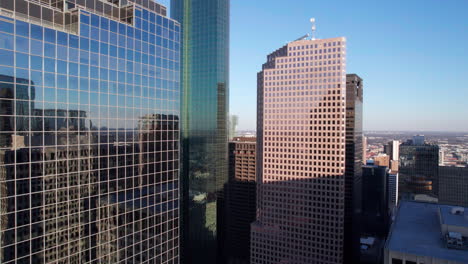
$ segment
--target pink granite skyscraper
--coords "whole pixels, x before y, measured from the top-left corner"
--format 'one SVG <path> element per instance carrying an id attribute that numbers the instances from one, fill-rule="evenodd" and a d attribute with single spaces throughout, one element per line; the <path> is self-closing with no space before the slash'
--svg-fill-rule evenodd
<path id="1" fill-rule="evenodd" d="M 257 143 L 257 179 L 258 183 L 257 206 L 257 220 L 251 225 L 251 263 L 259 264 L 288 263 L 325 263 L 330 264 L 343 263 L 345 173 L 346 63 L 345 38 L 332 38 L 316 40 L 302 39 L 292 42 L 270 54 L 258 75 Z"/>

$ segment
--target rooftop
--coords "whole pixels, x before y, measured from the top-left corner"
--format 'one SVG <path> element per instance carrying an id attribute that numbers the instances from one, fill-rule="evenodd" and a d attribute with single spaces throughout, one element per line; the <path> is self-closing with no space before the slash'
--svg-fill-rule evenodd
<path id="1" fill-rule="evenodd" d="M 441 205 L 430 203 L 407 201 L 401 201 L 395 221 L 392 226 L 386 246 L 386 249 L 421 256 L 426 256 L 441 259 L 455 261 L 463 263 L 468 263 L 468 250 L 448 249 L 444 240 L 439 219 L 439 207 L 442 213 L 444 221 L 449 221 L 458 225 L 466 225 L 468 221 L 462 223 L 460 219 L 454 219 L 450 216 L 456 216 L 450 214 L 452 206 Z"/>
<path id="2" fill-rule="evenodd" d="M 446 205 L 441 205 L 440 207 L 441 219 L 442 223 L 451 226 L 455 226 L 459 227 L 468 228 L 468 208 L 450 206 Z M 461 208 L 463 211 L 459 214 L 453 214 L 451 210 L 455 208 Z"/>

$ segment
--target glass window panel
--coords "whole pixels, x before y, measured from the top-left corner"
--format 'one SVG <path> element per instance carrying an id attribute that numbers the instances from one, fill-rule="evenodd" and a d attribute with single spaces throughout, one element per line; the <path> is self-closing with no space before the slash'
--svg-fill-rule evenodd
<path id="1" fill-rule="evenodd" d="M 68 66 L 67 68 L 67 63 L 66 61 L 58 60 L 57 61 L 57 72 L 63 74 L 67 74 L 68 70 L 67 72 Z"/>
<path id="2" fill-rule="evenodd" d="M 80 16 L 81 22 L 87 25 L 89 25 L 90 21 L 90 17 L 87 15 L 81 14 Z"/>
<path id="3" fill-rule="evenodd" d="M 26 37 L 29 37 L 29 24 L 25 22 L 17 20 L 16 23 L 16 34 L 19 35 Z"/>
<path id="4" fill-rule="evenodd" d="M 16 67 L 19 67 L 28 69 L 29 67 L 29 55 L 22 53 L 16 53 Z"/>
<path id="5" fill-rule="evenodd" d="M 78 48 L 79 42 L 79 37 L 75 35 L 70 34 L 69 37 L 69 46 L 73 48 Z"/>
<path id="6" fill-rule="evenodd" d="M 14 48 L 14 39 L 13 35 L 2 33 L 0 33 L 0 48 L 5 49 L 13 50 Z"/>
<path id="7" fill-rule="evenodd" d="M 32 38 L 43 41 L 43 29 L 42 27 L 37 25 L 31 24 L 31 38 Z"/>
<path id="8" fill-rule="evenodd" d="M 42 57 L 36 56 L 31 56 L 31 69 L 36 70 L 42 70 Z"/>
<path id="9" fill-rule="evenodd" d="M 44 34 L 45 40 L 46 42 L 55 43 L 56 43 L 56 31 L 48 28 L 45 28 L 44 30 Z"/>
<path id="10" fill-rule="evenodd" d="M 41 86 L 43 85 L 43 76 L 42 72 L 38 71 L 31 71 L 31 83 L 32 85 Z"/>
<path id="11" fill-rule="evenodd" d="M 44 58 L 44 70 L 48 72 L 55 72 L 55 61 L 56 63 L 55 59 Z"/>
<path id="12" fill-rule="evenodd" d="M 7 21 L 0 20 L 0 31 L 4 32 L 13 33 L 14 33 L 14 27 L 13 23 L 5 22 Z"/>
<path id="13" fill-rule="evenodd" d="M 64 75 L 58 74 L 57 77 L 57 87 L 62 88 L 67 88 L 68 86 L 67 87 L 68 80 L 66 75 Z"/>
<path id="14" fill-rule="evenodd" d="M 14 54 L 13 52 L 8 50 L 0 49 L 0 64 L 3 65 L 10 66 L 14 66 Z"/>
<path id="15" fill-rule="evenodd" d="M 51 73 L 44 73 L 44 85 L 50 87 L 56 87 L 55 76 L 55 74 Z"/>
<path id="16" fill-rule="evenodd" d="M 91 15 L 91 25 L 95 27 L 99 27 L 99 16 L 92 14 Z"/>
<path id="17" fill-rule="evenodd" d="M 55 58 L 56 53 L 55 50 L 55 45 L 47 43 L 44 43 L 44 54 L 45 56 Z"/>
<path id="18" fill-rule="evenodd" d="M 31 46 L 30 44 L 31 50 L 31 54 L 41 56 L 43 55 L 43 41 L 31 40 Z"/>
<path id="19" fill-rule="evenodd" d="M 89 32 L 90 28 L 89 26 L 84 24 L 80 24 L 80 35 L 85 37 L 89 37 Z"/>
<path id="20" fill-rule="evenodd" d="M 74 63 L 69 63 L 69 74 L 71 75 L 78 76 L 78 64 Z"/>
<path id="21" fill-rule="evenodd" d="M 16 40 L 16 51 L 20 51 L 22 52 L 29 53 L 29 40 L 27 38 L 19 37 L 17 35 Z"/>
<path id="22" fill-rule="evenodd" d="M 68 34 L 63 32 L 58 31 L 57 34 L 57 43 L 64 46 L 68 46 Z"/>

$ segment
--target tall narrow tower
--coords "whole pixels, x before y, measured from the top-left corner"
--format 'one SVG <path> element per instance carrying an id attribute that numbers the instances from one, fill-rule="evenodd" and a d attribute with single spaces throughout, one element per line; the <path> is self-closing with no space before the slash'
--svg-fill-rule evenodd
<path id="1" fill-rule="evenodd" d="M 181 23 L 182 27 L 182 108 L 182 130 L 181 134 L 182 145 L 183 213 L 182 217 L 183 225 L 183 231 L 182 248 L 184 263 L 223 263 L 224 236 L 223 232 L 224 220 L 224 187 L 228 180 L 228 140 L 229 64 L 229 16 L 230 0 L 171 0 L 171 14 L 173 18 Z"/>
<path id="2" fill-rule="evenodd" d="M 270 54 L 258 75 L 257 137 L 258 141 L 257 180 L 258 184 L 257 203 L 257 220 L 252 224 L 251 239 L 251 263 L 343 263 L 345 175 L 345 136 L 346 102 L 345 37 L 326 39 L 300 39 L 290 43 Z"/>

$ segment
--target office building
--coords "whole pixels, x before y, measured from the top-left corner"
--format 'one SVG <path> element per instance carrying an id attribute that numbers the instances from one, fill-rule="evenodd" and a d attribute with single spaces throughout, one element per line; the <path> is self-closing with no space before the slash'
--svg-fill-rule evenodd
<path id="1" fill-rule="evenodd" d="M 289 43 L 270 54 L 257 77 L 257 164 L 258 168 L 257 181 L 257 217 L 251 228 L 251 263 L 340 263 L 344 261 L 343 255 L 345 175 L 346 92 L 345 51 L 346 39 L 340 38 L 313 40 L 302 38 Z"/>
<path id="2" fill-rule="evenodd" d="M 444 150 L 440 149 L 439 152 L 439 166 L 444 166 L 445 159 L 445 155 Z"/>
<path id="3" fill-rule="evenodd" d="M 385 245 L 384 256 L 384 264 L 419 264 L 423 263 L 440 264 L 461 264 L 468 263 L 468 208 L 448 206 L 431 203 L 408 201 L 402 201 L 398 209 L 395 221 L 392 226 L 387 240 Z"/>
<path id="4" fill-rule="evenodd" d="M 443 204 L 458 206 L 468 207 L 468 167 L 443 166 L 439 166 L 439 202 Z"/>
<path id="5" fill-rule="evenodd" d="M 384 151 L 390 158 L 390 160 L 398 161 L 399 159 L 399 148 L 400 142 L 395 140 L 389 142 L 385 145 L 384 146 Z"/>
<path id="6" fill-rule="evenodd" d="M 179 263 L 179 96 L 179 24 L 166 17 L 166 8 L 152 1 L 104 2 L 96 1 L 38 2 L 18 0 L 0 1 L 0 230 L 0 263 Z"/>
<path id="7" fill-rule="evenodd" d="M 230 115 L 229 118 L 229 140 L 233 140 L 236 136 L 237 133 L 238 117 L 237 115 Z"/>
<path id="8" fill-rule="evenodd" d="M 389 190 L 388 186 L 389 180 L 389 172 L 388 167 L 372 165 L 367 165 L 362 168 L 363 171 L 362 176 L 362 233 L 367 235 L 376 236 L 381 238 L 385 238 L 388 231 L 389 225 Z"/>
<path id="9" fill-rule="evenodd" d="M 362 139 L 363 145 L 363 156 L 362 158 L 363 164 L 364 166 L 367 162 L 367 137 L 365 136 L 363 136 L 363 141 Z"/>
<path id="10" fill-rule="evenodd" d="M 394 211 L 398 204 L 398 191 L 399 193 L 398 186 L 399 174 L 394 172 L 395 171 L 390 170 L 388 177 L 387 186 L 388 184 L 388 200 L 389 208 L 388 208 L 391 214 Z"/>
<path id="11" fill-rule="evenodd" d="M 378 166 L 381 166 L 390 167 L 390 157 L 388 155 L 384 154 L 379 154 L 378 156 L 374 157 L 374 164 Z"/>
<path id="12" fill-rule="evenodd" d="M 399 169 L 399 161 L 397 160 L 390 160 L 390 167 L 389 167 L 392 172 L 394 173 L 398 173 Z"/>
<path id="13" fill-rule="evenodd" d="M 415 136 L 415 138 L 400 145 L 399 174 L 399 183 L 400 197 L 406 199 L 413 199 L 417 195 L 425 195 L 429 197 L 437 198 L 438 194 L 438 180 L 439 148 L 437 145 L 421 142 L 423 136 Z"/>
<path id="14" fill-rule="evenodd" d="M 226 226 L 226 251 L 227 259 L 226 263 L 233 263 L 237 264 L 250 263 L 250 224 L 255 221 L 256 205 L 256 138 L 248 137 L 238 137 L 229 142 L 229 181 L 226 187 L 226 207 L 227 211 Z"/>
<path id="15" fill-rule="evenodd" d="M 182 99 L 182 150 L 183 154 L 182 179 L 184 179 L 183 198 L 183 254 L 185 263 L 213 263 L 217 260 L 223 262 L 224 236 L 224 196 L 223 189 L 228 180 L 228 127 L 229 79 L 229 38 L 230 0 L 171 0 L 171 17 L 181 23 L 183 33 L 182 38 Z"/>
<path id="16" fill-rule="evenodd" d="M 345 167 L 346 178 L 345 181 L 345 208 L 344 259 L 357 261 L 359 258 L 359 252 L 360 226 L 361 222 L 359 218 L 361 214 L 362 178 L 361 180 L 363 162 L 362 157 L 363 146 L 362 141 L 363 135 L 362 131 L 363 123 L 363 80 L 357 74 L 346 74 L 346 144 Z"/>

